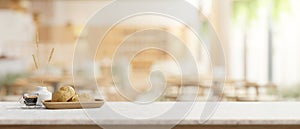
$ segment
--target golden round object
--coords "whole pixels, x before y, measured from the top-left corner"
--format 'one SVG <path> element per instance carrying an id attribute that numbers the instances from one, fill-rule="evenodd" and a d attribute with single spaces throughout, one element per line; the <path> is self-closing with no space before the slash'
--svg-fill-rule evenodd
<path id="1" fill-rule="evenodd" d="M 74 97 L 76 93 L 75 92 L 74 88 L 70 86 L 64 86 L 60 88 L 53 96 L 52 101 L 55 102 L 66 102 L 70 100 L 71 98 L 72 100 L 73 95 Z"/>

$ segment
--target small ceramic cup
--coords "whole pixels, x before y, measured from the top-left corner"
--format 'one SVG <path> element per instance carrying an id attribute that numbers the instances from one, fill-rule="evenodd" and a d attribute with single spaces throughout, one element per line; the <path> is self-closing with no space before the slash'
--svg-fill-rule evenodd
<path id="1" fill-rule="evenodd" d="M 23 95 L 20 99 L 20 103 L 23 104 L 25 104 L 27 106 L 36 106 L 38 98 L 38 94 L 34 93 L 29 94 L 27 93 L 23 94 Z"/>

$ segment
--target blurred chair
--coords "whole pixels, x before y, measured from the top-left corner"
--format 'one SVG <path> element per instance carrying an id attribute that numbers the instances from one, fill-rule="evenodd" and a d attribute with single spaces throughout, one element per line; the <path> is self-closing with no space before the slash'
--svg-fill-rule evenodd
<path id="1" fill-rule="evenodd" d="M 225 92 L 225 96 L 228 102 L 229 101 L 275 101 L 279 100 L 279 94 L 278 89 L 276 85 L 272 83 L 270 83 L 263 85 L 259 85 L 259 84 L 254 82 L 250 82 L 246 80 L 231 80 L 229 85 L 232 87 L 233 87 L 234 93 L 235 94 L 227 94 Z M 270 94 L 261 91 L 265 89 L 268 91 L 273 92 Z M 251 90 L 254 90 L 254 94 L 250 94 L 253 93 Z"/>
<path id="2" fill-rule="evenodd" d="M 197 100 L 200 101 L 204 101 L 205 99 L 206 94 L 210 88 L 211 84 L 211 81 L 197 80 L 182 79 L 182 82 L 181 79 L 176 78 L 172 77 L 174 78 L 168 78 L 167 81 L 167 86 L 166 93 L 163 97 L 163 100 L 170 101 L 177 101 L 175 100 L 185 101 L 185 98 L 183 97 L 188 97 L 185 95 L 190 94 L 197 93 Z M 191 91 L 191 90 L 195 89 L 198 88 L 198 91 Z M 187 93 L 188 92 L 192 92 L 194 93 Z M 190 89 L 190 91 L 189 90 L 187 89 Z M 186 88 L 187 90 L 185 90 Z M 184 93 L 185 91 L 186 93 Z"/>

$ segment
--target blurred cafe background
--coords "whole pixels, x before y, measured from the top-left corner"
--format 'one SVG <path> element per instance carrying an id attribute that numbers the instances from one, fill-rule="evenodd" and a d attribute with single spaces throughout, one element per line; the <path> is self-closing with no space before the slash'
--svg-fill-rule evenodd
<path id="1" fill-rule="evenodd" d="M 87 21 L 99 10 L 112 2 L 108 0 L 0 0 L 0 101 L 17 101 L 21 95 L 35 90 L 36 86 L 41 85 L 41 80 L 48 89 L 53 92 L 63 85 L 73 85 L 72 74 L 85 75 L 84 66 L 90 63 L 95 63 L 95 77 L 97 85 L 90 83 L 89 79 L 81 78 L 77 79 L 76 90 L 94 95 L 96 90 L 102 90 L 102 97 L 109 101 L 127 101 L 115 88 L 111 70 L 114 51 L 127 36 L 142 29 L 146 26 L 169 32 L 180 39 L 189 49 L 195 58 L 200 75 L 197 79 L 184 74 L 184 83 L 180 83 L 180 74 L 175 60 L 167 53 L 156 49 L 143 51 L 137 54 L 130 63 L 129 73 L 133 88 L 140 93 L 146 92 L 151 87 L 147 81 L 152 70 L 160 69 L 163 73 L 166 83 L 166 88 L 161 96 L 155 101 L 184 101 L 189 94 L 194 94 L 193 87 L 198 87 L 197 101 L 205 101 L 212 85 L 213 70 L 222 72 L 222 68 L 212 68 L 212 60 L 208 52 L 216 46 L 211 44 L 217 40 L 212 35 L 213 31 L 208 28 L 211 23 L 223 47 L 226 65 L 224 69 L 226 77 L 222 94 L 222 101 L 300 101 L 300 58 L 296 55 L 300 55 L 300 0 L 187 0 L 199 11 L 195 12 L 183 12 L 179 8 L 174 10 L 189 16 L 189 21 L 198 25 L 197 31 L 203 36 L 200 42 L 187 26 L 177 21 L 160 16 L 152 15 L 144 15 L 131 18 L 124 21 L 111 29 L 102 42 L 107 44 L 100 48 L 96 54 L 94 62 L 81 61 L 83 69 L 73 69 L 73 57 L 75 45 L 78 41 L 86 43 L 78 48 L 89 54 L 89 40 L 86 36 L 94 34 L 101 29 L 101 25 L 87 31 L 82 31 Z M 125 56 L 142 45 L 154 43 L 158 44 L 162 47 L 177 50 L 177 54 L 183 58 L 187 58 L 184 50 L 176 44 L 177 40 L 164 33 L 154 33 L 139 34 L 126 41 L 133 45 L 120 52 Z M 37 32 L 39 39 L 39 61 L 42 67 L 37 71 L 31 55 L 36 52 L 36 38 Z M 46 62 L 51 48 L 55 48 L 55 50 L 51 64 L 47 66 Z M 163 4 L 176 5 L 176 1 L 170 0 L 158 1 Z M 124 69 L 115 67 L 115 74 L 123 74 Z M 127 0 L 125 4 L 134 4 L 135 0 Z M 142 96 L 134 95 L 137 100 Z M 188 72 L 194 72 L 194 69 L 188 69 Z M 182 67 L 189 67 L 188 62 Z M 110 16 L 119 11 L 115 10 Z"/>

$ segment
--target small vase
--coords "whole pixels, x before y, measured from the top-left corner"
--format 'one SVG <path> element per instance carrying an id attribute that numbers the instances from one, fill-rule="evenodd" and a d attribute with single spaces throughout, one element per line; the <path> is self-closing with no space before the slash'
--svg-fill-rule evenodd
<path id="1" fill-rule="evenodd" d="M 46 87 L 38 86 L 36 91 L 34 92 L 39 95 L 38 96 L 37 105 L 39 106 L 43 106 L 42 102 L 45 100 L 51 100 L 52 98 L 52 93 L 49 91 L 48 91 Z"/>

